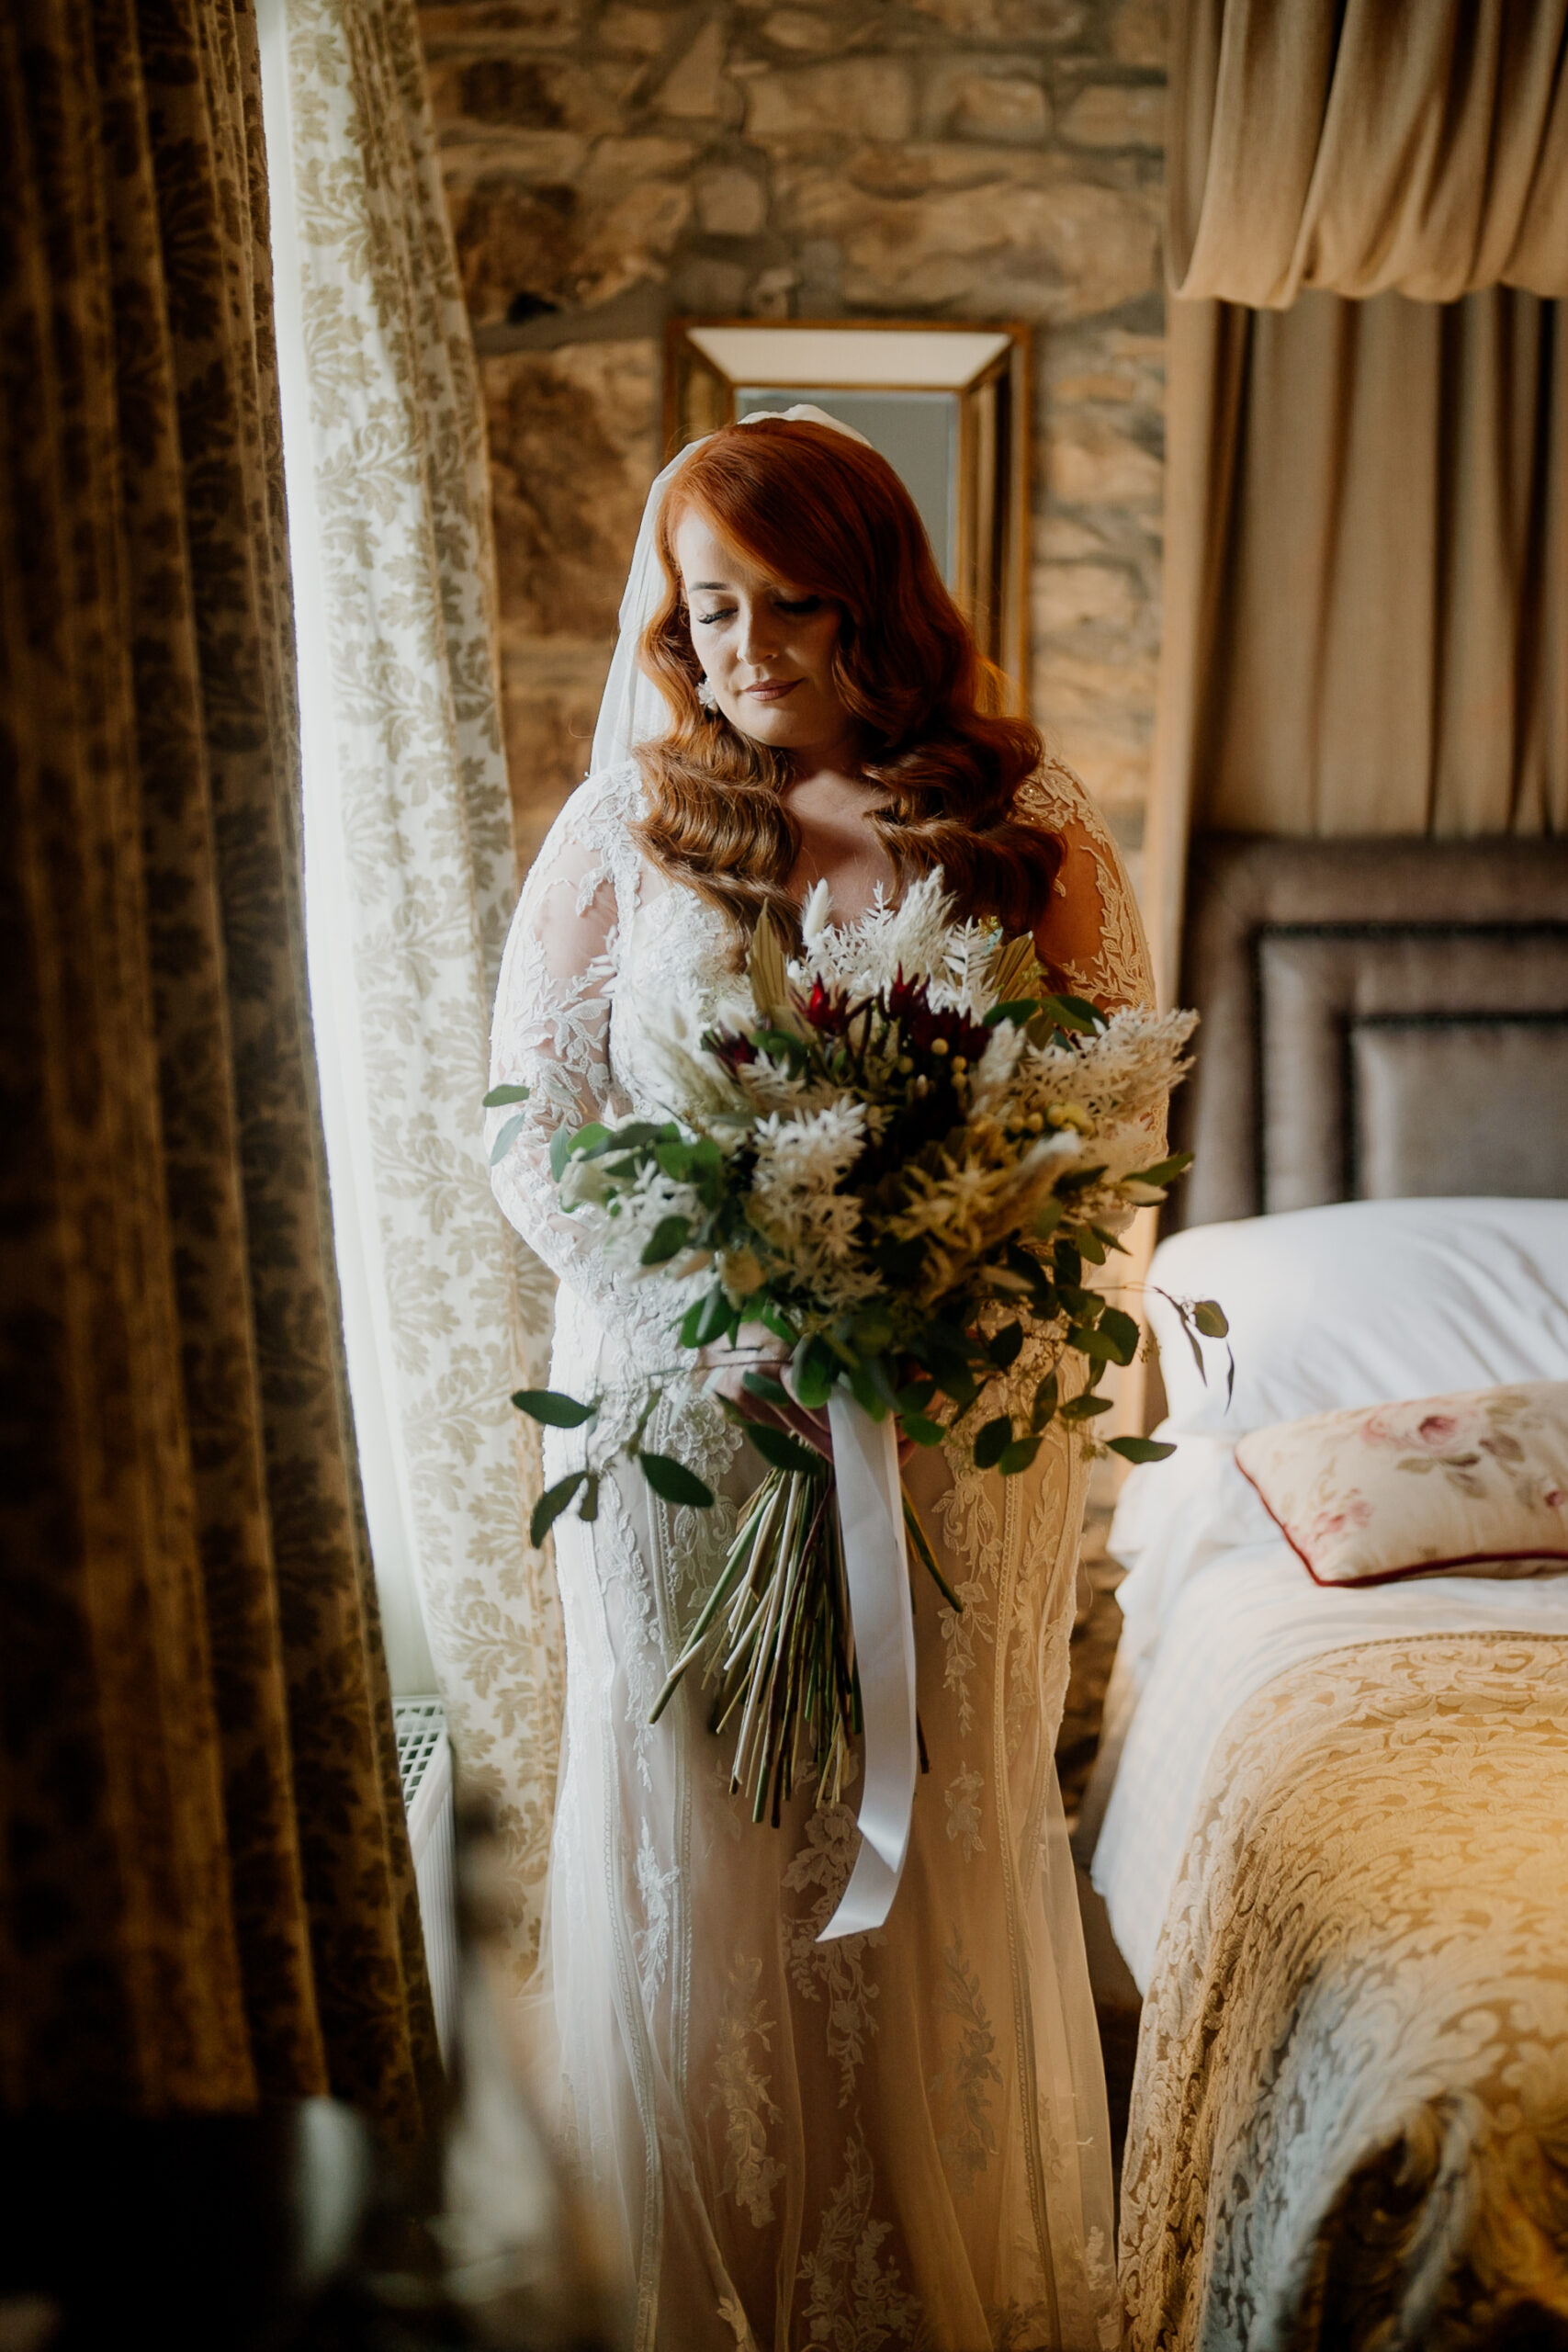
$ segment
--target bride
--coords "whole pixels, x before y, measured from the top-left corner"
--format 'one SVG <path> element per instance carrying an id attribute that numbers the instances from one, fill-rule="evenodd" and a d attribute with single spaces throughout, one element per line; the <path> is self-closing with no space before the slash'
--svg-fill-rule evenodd
<path id="1" fill-rule="evenodd" d="M 914 1630 L 926 1749 L 904 1877 L 884 1928 L 819 1943 L 855 1860 L 854 1811 L 798 1793 L 775 1832 L 728 1792 L 729 1743 L 711 1737 L 694 1676 L 654 1727 L 647 1718 L 763 1465 L 699 1378 L 668 1384 L 646 1442 L 693 1465 L 720 1497 L 710 1513 L 666 1507 L 634 1471 L 604 1479 L 596 1521 L 558 1520 L 554 1540 L 569 1648 L 567 1709 L 541 1975 L 561 2135 L 623 2262 L 638 2352 L 1104 2347 L 1121 2342 L 1103 2079 L 1052 1750 L 1064 1701 L 1086 1466 L 1058 1421 L 1030 1473 L 1010 1479 L 923 1453 L 906 1475 L 963 1611 L 921 1582 Z M 612 1276 L 558 1204 L 547 1147 L 560 1124 L 660 1114 L 643 1023 L 678 1001 L 696 1014 L 729 986 L 764 908 L 798 939 L 801 903 L 820 879 L 841 926 L 938 865 L 964 912 L 1032 932 L 1053 978 L 1109 1007 L 1148 1000 L 1147 957 L 1115 851 L 1079 787 L 1021 720 L 1006 718 L 897 474 L 865 443 L 813 410 L 724 427 L 668 467 L 650 495 L 590 775 L 567 803 L 530 873 L 509 940 L 496 1012 L 491 1082 L 529 1086 L 526 1123 L 494 1179 L 506 1214 L 559 1278 L 551 1385 L 614 1406 L 675 1355 L 660 1289 Z M 547 1433 L 548 1481 L 573 1467 L 582 1438 Z"/>

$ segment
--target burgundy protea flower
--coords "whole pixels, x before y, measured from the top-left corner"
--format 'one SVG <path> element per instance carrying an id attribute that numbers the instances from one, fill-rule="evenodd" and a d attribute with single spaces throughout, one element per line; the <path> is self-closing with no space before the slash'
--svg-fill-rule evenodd
<path id="1" fill-rule="evenodd" d="M 928 999 L 927 984 L 922 980 L 907 981 L 900 969 L 894 982 L 886 993 L 884 1001 L 889 1020 L 905 1021 L 915 1007 L 926 1005 Z"/>
<path id="2" fill-rule="evenodd" d="M 943 1040 L 950 1055 L 961 1054 L 975 1061 L 985 1050 L 989 1032 L 956 1009 L 936 1010 L 931 1004 L 925 981 L 906 982 L 900 974 L 885 999 L 888 1016 L 901 1024 L 906 1044 L 916 1055 L 929 1055 L 936 1039 Z"/>
<path id="3" fill-rule="evenodd" d="M 838 1036 L 846 1033 L 852 1008 L 848 998 L 843 991 L 828 988 L 819 978 L 813 983 L 807 1009 L 807 1017 L 811 1026 L 822 1035 Z"/>
<path id="4" fill-rule="evenodd" d="M 757 1048 L 750 1037 L 739 1033 L 709 1031 L 703 1039 L 704 1047 L 715 1057 L 732 1077 L 742 1067 L 757 1059 Z"/>

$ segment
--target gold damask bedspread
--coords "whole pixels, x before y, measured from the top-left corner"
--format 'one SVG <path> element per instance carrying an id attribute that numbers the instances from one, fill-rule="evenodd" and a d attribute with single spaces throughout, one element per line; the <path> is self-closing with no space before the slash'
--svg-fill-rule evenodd
<path id="1" fill-rule="evenodd" d="M 1499 1633 L 1355 1645 L 1292 1669 L 1258 1693 L 1228 1724 L 1206 1776 L 1200 1815 L 1164 1930 L 1145 2005 L 1125 2158 L 1121 2236 L 1131 2345 L 1213 2352 L 1420 2346 L 1439 2352 L 1485 2345 L 1568 2343 L 1568 1639 Z"/>

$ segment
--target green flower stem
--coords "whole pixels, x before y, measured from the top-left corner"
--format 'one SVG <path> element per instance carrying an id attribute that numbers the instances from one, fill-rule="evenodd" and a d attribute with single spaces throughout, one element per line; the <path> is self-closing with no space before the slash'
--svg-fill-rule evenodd
<path id="1" fill-rule="evenodd" d="M 901 1487 L 903 1511 L 906 1526 L 921 1563 L 932 1578 L 948 1605 L 959 1613 L 963 1612 L 964 1604 L 942 1576 L 922 1522 L 907 1488 Z"/>

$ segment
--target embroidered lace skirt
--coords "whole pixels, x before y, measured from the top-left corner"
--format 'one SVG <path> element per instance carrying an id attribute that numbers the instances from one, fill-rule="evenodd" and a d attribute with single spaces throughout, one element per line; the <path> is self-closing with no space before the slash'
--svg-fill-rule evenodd
<path id="1" fill-rule="evenodd" d="M 711 1404 L 665 1400 L 648 1442 L 693 1464 L 721 1496 L 713 1513 L 667 1509 L 633 1471 L 605 1481 L 596 1522 L 557 1521 L 557 1556 L 568 1640 L 568 1714 L 537 2009 L 561 2142 L 589 2192 L 635 2308 L 637 2352 L 796 2352 L 796 2347 L 1098 2352 L 1121 2342 L 1103 2078 L 1052 1749 L 1065 1695 L 1085 1473 L 1072 1440 L 1055 1435 L 1026 1476 L 1008 1480 L 919 1454 L 908 1476 L 962 1612 L 916 1571 L 919 1701 L 931 1769 L 919 1784 L 906 1875 L 884 1930 L 819 1944 L 857 1850 L 852 1803 L 819 1809 L 798 1791 L 779 1829 L 757 1826 L 728 1786 L 732 1738 L 711 1736 L 695 1674 L 653 1727 L 649 1708 L 720 1563 L 738 1505 L 763 1473 L 756 1456 Z M 597 1392 L 625 1352 L 563 1289 L 551 1382 L 581 1396 Z M 547 1474 L 563 1476 L 581 1440 L 551 1433 Z"/>

